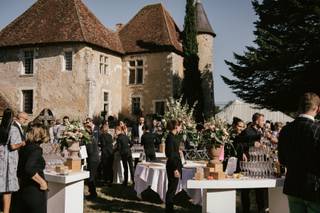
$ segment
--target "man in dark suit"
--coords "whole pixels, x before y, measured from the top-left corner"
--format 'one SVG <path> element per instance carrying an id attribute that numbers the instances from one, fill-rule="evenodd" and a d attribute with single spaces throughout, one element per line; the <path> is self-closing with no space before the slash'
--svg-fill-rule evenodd
<path id="1" fill-rule="evenodd" d="M 264 115 L 259 113 L 255 113 L 252 117 L 252 124 L 245 129 L 239 136 L 239 146 L 241 151 L 240 156 L 242 156 L 242 161 L 247 161 L 249 158 L 249 147 L 253 146 L 257 147 L 261 146 L 260 139 L 261 141 L 262 135 L 262 129 L 264 126 L 265 122 Z M 250 212 L 250 199 L 249 197 L 250 189 L 241 189 L 241 194 L 242 208 L 244 213 L 246 213 Z M 264 200 L 265 189 L 255 189 L 256 201 L 258 209 L 258 212 L 264 212 L 265 205 Z"/>
<path id="2" fill-rule="evenodd" d="M 141 138 L 143 134 L 143 129 L 142 129 L 145 124 L 145 120 L 143 116 L 140 116 L 138 120 L 138 123 L 134 124 L 132 128 L 132 135 L 131 133 L 132 138 L 130 139 L 136 143 L 141 143 Z"/>
<path id="3" fill-rule="evenodd" d="M 87 143 L 86 146 L 87 151 L 88 155 L 87 162 L 87 168 L 90 173 L 90 176 L 88 180 L 88 185 L 90 196 L 87 198 L 95 198 L 97 197 L 96 188 L 96 180 L 97 172 L 99 164 L 99 149 L 98 145 L 99 139 L 99 128 L 98 126 L 93 124 L 93 122 L 91 118 L 86 118 L 85 125 L 87 129 L 87 130 L 92 137 L 92 139 L 91 143 Z"/>
<path id="4" fill-rule="evenodd" d="M 300 115 L 295 120 L 284 127 L 281 131 L 279 137 L 279 160 L 282 165 L 286 166 L 287 170 L 283 192 L 288 195 L 289 207 L 291 213 L 302 212 L 320 212 L 320 132 L 320 124 L 313 118 L 320 113 L 320 99 L 318 95 L 314 93 L 305 93 L 301 99 L 300 104 Z"/>
<path id="5" fill-rule="evenodd" d="M 144 125 L 143 127 L 144 133 L 141 138 L 141 143 L 144 147 L 144 151 L 146 156 L 146 161 L 154 161 L 156 160 L 155 149 L 155 144 L 157 140 L 156 136 L 155 134 L 150 132 L 150 128 L 149 125 Z"/>
<path id="6" fill-rule="evenodd" d="M 170 120 L 167 125 L 167 129 L 169 132 L 166 139 L 165 144 L 165 153 L 167 158 L 166 167 L 168 182 L 168 188 L 166 194 L 166 202 L 165 200 L 166 208 L 166 212 L 169 213 L 174 212 L 174 198 L 178 185 L 180 177 L 181 179 L 182 171 L 182 166 L 181 157 L 180 157 L 182 153 L 179 149 L 180 141 L 177 140 L 175 136 L 176 135 L 181 131 L 181 126 L 180 122 L 175 120 Z"/>

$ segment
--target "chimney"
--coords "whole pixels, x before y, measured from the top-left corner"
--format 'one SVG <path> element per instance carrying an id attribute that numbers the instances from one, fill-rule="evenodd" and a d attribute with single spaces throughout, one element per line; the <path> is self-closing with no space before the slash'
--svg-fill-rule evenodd
<path id="1" fill-rule="evenodd" d="M 119 31 L 123 28 L 124 25 L 121 23 L 117 23 L 115 26 L 115 30 L 118 32 Z"/>

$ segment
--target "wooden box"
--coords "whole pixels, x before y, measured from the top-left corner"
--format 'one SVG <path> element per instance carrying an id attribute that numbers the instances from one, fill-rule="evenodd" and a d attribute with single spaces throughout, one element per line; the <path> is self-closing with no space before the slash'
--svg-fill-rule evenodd
<path id="1" fill-rule="evenodd" d="M 221 179 L 225 179 L 225 173 L 220 171 L 221 172 L 213 172 L 212 177 L 213 175 L 213 179 L 220 180 Z"/>
<path id="2" fill-rule="evenodd" d="M 223 171 L 223 164 L 222 163 L 212 164 L 208 163 L 207 166 L 207 167 L 214 168 L 215 173 L 216 172 L 221 171 Z"/>
<path id="3" fill-rule="evenodd" d="M 215 172 L 215 169 L 212 167 L 205 167 L 204 170 L 204 177 L 208 178 L 208 176 L 212 176 L 213 172 Z"/>
<path id="4" fill-rule="evenodd" d="M 204 179 L 204 174 L 199 172 L 196 172 L 194 178 L 196 180 L 200 180 Z"/>
<path id="5" fill-rule="evenodd" d="M 78 160 L 72 159 L 67 159 L 66 163 L 66 167 L 67 165 L 69 169 L 73 171 L 72 172 L 82 171 L 81 170 L 81 159 L 76 159 Z"/>
<path id="6" fill-rule="evenodd" d="M 55 167 L 55 171 L 58 173 L 60 173 L 64 172 L 65 168 L 65 166 L 63 165 L 58 165 Z"/>

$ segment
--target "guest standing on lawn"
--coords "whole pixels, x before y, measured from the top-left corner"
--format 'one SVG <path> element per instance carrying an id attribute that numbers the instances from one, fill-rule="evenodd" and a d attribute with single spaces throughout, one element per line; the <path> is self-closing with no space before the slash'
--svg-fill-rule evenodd
<path id="1" fill-rule="evenodd" d="M 87 179 L 89 191 L 90 194 L 88 198 L 93 199 L 97 197 L 96 186 L 96 180 L 97 172 L 99 164 L 99 149 L 98 145 L 99 139 L 99 128 L 97 125 L 93 124 L 93 122 L 91 118 L 87 118 L 85 122 L 85 127 L 88 132 L 91 136 L 91 142 L 86 144 L 87 154 L 88 152 L 87 165 L 88 163 L 87 168 L 90 173 L 90 176 L 88 180 Z"/>
<path id="2" fill-rule="evenodd" d="M 13 117 L 14 115 L 12 109 L 6 109 L 4 111 L 0 127 L 0 184 L 0 192 L 3 197 L 3 213 L 9 213 L 10 209 L 11 199 L 11 193 L 17 191 L 19 187 L 18 181 L 16 175 L 16 170 L 18 161 L 16 152 L 11 152 L 10 145 L 8 140 L 10 128 L 13 121 Z"/>
<path id="3" fill-rule="evenodd" d="M 240 159 L 244 161 L 250 160 L 249 157 L 249 148 L 254 146 L 255 147 L 259 147 L 263 144 L 261 144 L 261 139 L 263 136 L 263 129 L 265 122 L 264 115 L 259 113 L 255 113 L 252 117 L 252 124 L 247 127 L 246 129 L 241 132 L 239 140 L 238 146 L 240 149 L 239 157 L 243 159 Z M 259 189 L 254 189 L 258 211 L 259 213 L 265 211 L 265 199 L 264 197 L 266 193 L 266 190 L 261 188 L 257 188 Z M 250 189 L 241 189 L 241 199 L 242 203 L 243 213 L 249 213 L 250 211 L 250 199 L 249 197 Z"/>
<path id="4" fill-rule="evenodd" d="M 117 126 L 115 130 L 116 137 L 117 137 L 116 141 L 116 146 L 115 151 L 119 151 L 121 158 L 124 170 L 124 180 L 123 185 L 126 186 L 127 186 L 128 182 L 128 166 L 129 166 L 131 178 L 133 183 L 134 183 L 134 171 L 133 166 L 132 155 L 130 147 L 131 147 L 131 142 L 128 136 L 124 134 L 123 130 L 121 126 Z"/>
<path id="5" fill-rule="evenodd" d="M 113 181 L 113 139 L 111 135 L 111 134 L 108 133 L 109 127 L 108 128 L 108 123 L 104 123 L 101 128 L 101 131 L 99 139 L 99 144 L 101 148 L 101 159 L 103 167 L 103 177 L 107 184 L 111 184 Z"/>
<path id="6" fill-rule="evenodd" d="M 141 138 L 141 143 L 144 147 L 144 151 L 146 156 L 146 161 L 155 161 L 156 159 L 155 148 L 155 144 L 157 139 L 155 134 L 151 132 L 150 133 L 150 129 L 149 125 L 144 125 L 143 127 L 144 133 Z"/>
<path id="7" fill-rule="evenodd" d="M 165 146 L 165 152 L 167 159 L 166 168 L 168 180 L 168 189 L 166 195 L 166 212 L 174 212 L 174 206 L 173 199 L 175 195 L 177 188 L 180 177 L 181 179 L 182 169 L 182 164 L 180 156 L 179 145 L 179 141 L 176 140 L 175 135 L 177 135 L 181 130 L 181 126 L 180 122 L 175 120 L 168 121 L 167 128 L 169 132 L 169 133 L 166 139 Z"/>
<path id="8" fill-rule="evenodd" d="M 284 127 L 280 133 L 278 146 L 280 163 L 287 167 L 287 171 L 283 191 L 284 193 L 288 195 L 289 207 L 291 213 L 316 213 L 320 212 L 320 130 L 320 124 L 313 118 L 320 113 L 320 99 L 318 95 L 314 93 L 305 93 L 301 99 L 300 104 L 300 115 L 295 120 Z"/>
<path id="9" fill-rule="evenodd" d="M 18 175 L 20 182 L 20 189 L 17 198 L 19 199 L 17 203 L 19 210 L 15 212 L 46 213 L 47 211 L 47 194 L 48 186 L 44 176 L 45 162 L 44 158 L 42 156 L 42 149 L 39 145 L 43 143 L 49 142 L 49 136 L 44 128 L 42 128 L 40 124 L 36 124 L 27 134 L 27 142 L 25 147 L 20 150 L 19 155 Z"/>

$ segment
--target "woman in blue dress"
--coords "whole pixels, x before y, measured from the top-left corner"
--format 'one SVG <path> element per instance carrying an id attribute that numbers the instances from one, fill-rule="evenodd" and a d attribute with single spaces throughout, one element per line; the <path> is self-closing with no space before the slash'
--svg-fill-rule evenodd
<path id="1" fill-rule="evenodd" d="M 11 152 L 9 147 L 8 138 L 11 125 L 13 121 L 13 111 L 10 109 L 5 109 L 2 120 L 0 126 L 0 192 L 3 196 L 3 213 L 9 213 L 10 209 L 11 199 L 11 193 L 17 191 L 18 191 L 19 187 L 17 177 L 17 169 L 18 159 L 15 151 Z"/>

